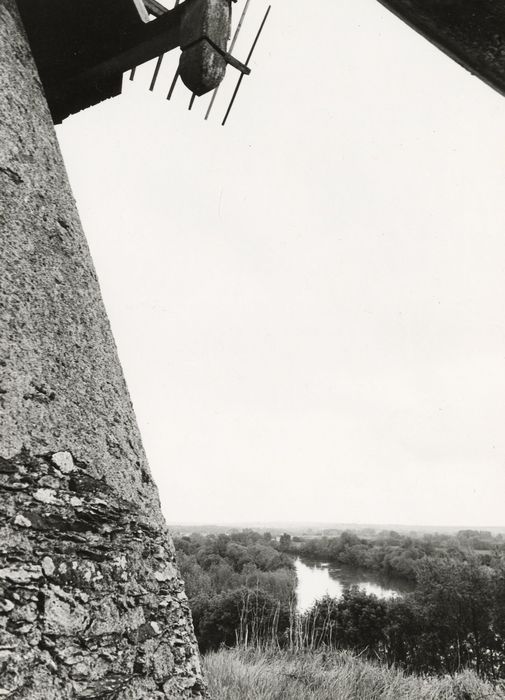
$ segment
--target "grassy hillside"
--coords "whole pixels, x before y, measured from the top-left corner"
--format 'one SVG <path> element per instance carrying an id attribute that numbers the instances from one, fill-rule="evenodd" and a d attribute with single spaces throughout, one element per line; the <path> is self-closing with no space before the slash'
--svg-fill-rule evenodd
<path id="1" fill-rule="evenodd" d="M 357 658 L 346 652 L 292 652 L 231 649 L 207 654 L 204 658 L 204 666 L 212 697 L 221 700 L 505 700 L 505 687 L 497 688 L 481 680 L 472 672 L 464 672 L 454 677 L 424 677 L 409 676 L 398 670 L 386 668 Z"/>

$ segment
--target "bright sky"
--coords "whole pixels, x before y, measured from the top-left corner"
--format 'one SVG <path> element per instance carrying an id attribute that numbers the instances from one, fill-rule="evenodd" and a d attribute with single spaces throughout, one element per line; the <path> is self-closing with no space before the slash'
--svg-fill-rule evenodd
<path id="1" fill-rule="evenodd" d="M 58 132 L 151 465 L 169 522 L 319 521 L 479 526 L 504 525 L 505 441 L 505 99 L 467 73 L 372 0 L 273 0 L 271 15 L 227 127 L 219 124 L 236 77 L 229 78 L 211 121 L 204 123 L 205 97 L 188 113 L 189 92 L 179 84 L 172 103 L 165 100 L 177 57 L 166 58 L 154 95 L 147 91 L 153 66 L 140 68 L 133 83 L 126 81 L 123 96 L 67 120 Z M 252 0 L 247 32 L 234 53 L 243 59 L 265 8 L 264 0 Z"/>

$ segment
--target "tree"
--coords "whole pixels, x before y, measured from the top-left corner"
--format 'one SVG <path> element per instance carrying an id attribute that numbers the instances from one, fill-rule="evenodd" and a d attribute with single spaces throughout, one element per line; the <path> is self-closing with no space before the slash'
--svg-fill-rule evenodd
<path id="1" fill-rule="evenodd" d="M 494 647 L 492 626 L 493 596 L 494 590 L 492 570 L 482 565 L 475 556 L 466 561 L 452 559 L 442 560 L 424 560 L 419 563 L 417 569 L 417 587 L 413 595 L 413 599 L 422 611 L 422 622 L 424 638 L 423 667 L 428 671 L 454 672 L 465 666 L 473 666 L 478 673 L 490 672 L 488 650 Z"/>
<path id="2" fill-rule="evenodd" d="M 279 547 L 281 551 L 289 551 L 291 546 L 291 535 L 287 533 L 283 533 L 280 537 L 279 542 Z"/>
<path id="3" fill-rule="evenodd" d="M 283 606 L 273 597 L 261 590 L 252 590 L 242 586 L 242 588 L 223 593 L 210 599 L 203 599 L 196 601 L 197 611 L 194 615 L 197 637 L 202 651 L 216 649 L 223 644 L 231 647 L 238 641 L 245 645 L 263 643 L 283 637 L 289 623 L 289 612 L 287 607 Z"/>

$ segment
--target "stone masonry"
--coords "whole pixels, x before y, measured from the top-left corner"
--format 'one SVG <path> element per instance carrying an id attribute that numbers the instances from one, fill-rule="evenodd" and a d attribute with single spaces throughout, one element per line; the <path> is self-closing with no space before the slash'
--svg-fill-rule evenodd
<path id="1" fill-rule="evenodd" d="M 151 478 L 94 271 L 65 172 L 51 120 L 14 0 L 0 0 L 0 547 L 0 698 L 52 699 L 67 698 L 143 699 L 205 697 L 190 613 L 175 562 L 173 547 L 162 516 L 157 491 Z"/>

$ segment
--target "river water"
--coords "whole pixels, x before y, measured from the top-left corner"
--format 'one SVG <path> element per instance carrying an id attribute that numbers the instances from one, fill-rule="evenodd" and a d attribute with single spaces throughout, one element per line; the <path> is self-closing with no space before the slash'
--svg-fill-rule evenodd
<path id="1" fill-rule="evenodd" d="M 307 610 L 318 600 L 327 595 L 336 598 L 340 598 L 346 589 L 355 584 L 361 590 L 375 595 L 382 599 L 386 599 L 402 595 L 413 590 L 413 585 L 399 579 L 385 579 L 373 572 L 366 571 L 340 565 L 297 558 L 295 564 L 297 579 L 297 606 L 300 613 Z"/>

